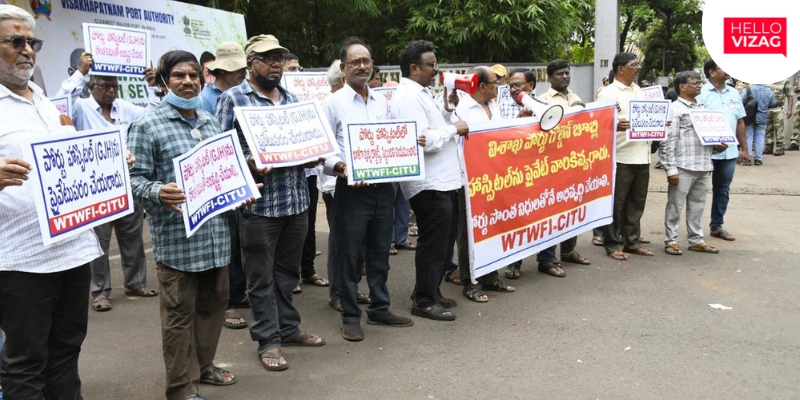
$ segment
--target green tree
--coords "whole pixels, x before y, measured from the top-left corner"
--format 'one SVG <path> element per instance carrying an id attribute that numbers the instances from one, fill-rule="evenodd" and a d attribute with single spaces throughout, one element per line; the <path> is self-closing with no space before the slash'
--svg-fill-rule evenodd
<path id="1" fill-rule="evenodd" d="M 189 2 L 239 12 L 245 15 L 248 36 L 264 33 L 273 34 L 300 58 L 303 66 L 325 67 L 336 57 L 342 40 L 351 35 L 360 37 L 371 45 L 373 56 L 381 64 L 398 64 L 400 51 L 409 40 L 424 39 L 433 41 L 437 46 L 437 55 L 441 62 L 475 63 L 480 62 L 546 62 L 556 58 L 566 58 L 571 55 L 585 61 L 593 52 L 593 0 L 433 0 L 288 0 L 281 3 L 240 0 L 233 2 L 225 2 L 218 0 L 188 0 Z"/>

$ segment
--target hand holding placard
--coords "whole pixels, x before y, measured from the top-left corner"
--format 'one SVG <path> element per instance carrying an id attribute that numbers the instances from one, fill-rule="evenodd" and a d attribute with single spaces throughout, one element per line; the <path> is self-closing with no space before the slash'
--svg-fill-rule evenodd
<path id="1" fill-rule="evenodd" d="M 159 199 L 161 204 L 176 212 L 180 213 L 183 211 L 177 206 L 186 202 L 186 197 L 182 189 L 178 188 L 176 183 L 171 182 L 161 186 L 159 193 Z"/>

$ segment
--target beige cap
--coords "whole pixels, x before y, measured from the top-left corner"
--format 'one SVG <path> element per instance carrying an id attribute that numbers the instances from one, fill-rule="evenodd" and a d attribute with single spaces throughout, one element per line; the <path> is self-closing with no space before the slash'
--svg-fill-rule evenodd
<path id="1" fill-rule="evenodd" d="M 250 38 L 247 43 L 245 48 L 245 52 L 248 56 L 252 53 L 264 53 L 275 50 L 279 50 L 283 53 L 289 53 L 289 50 L 284 47 L 280 46 L 278 39 L 272 35 L 265 35 L 261 34 Z"/>
<path id="2" fill-rule="evenodd" d="M 208 65 L 208 69 L 213 71 L 219 69 L 224 71 L 233 72 L 247 67 L 245 54 L 240 44 L 233 42 L 222 42 L 217 46 L 216 53 L 216 60 Z"/>
<path id="3" fill-rule="evenodd" d="M 490 68 L 498 77 L 506 77 L 508 73 L 507 74 L 507 69 L 501 64 L 496 64 Z"/>

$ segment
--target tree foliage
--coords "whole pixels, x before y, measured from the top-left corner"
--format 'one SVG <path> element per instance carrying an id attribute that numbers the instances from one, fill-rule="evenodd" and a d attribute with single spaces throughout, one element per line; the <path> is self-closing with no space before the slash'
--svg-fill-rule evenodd
<path id="1" fill-rule="evenodd" d="M 326 67 L 337 55 L 342 40 L 349 36 L 357 36 L 371 45 L 373 57 L 381 64 L 398 64 L 400 51 L 409 40 L 424 39 L 432 41 L 437 47 L 437 57 L 440 62 L 465 63 L 522 62 L 547 62 L 553 59 L 576 56 L 585 63 L 588 54 L 593 54 L 593 32 L 594 0 L 307 0 L 288 0 L 283 2 L 240 0 L 235 1 L 205 0 L 187 0 L 191 3 L 239 12 L 245 15 L 248 36 L 264 33 L 274 34 L 283 44 L 300 57 L 302 66 Z"/>

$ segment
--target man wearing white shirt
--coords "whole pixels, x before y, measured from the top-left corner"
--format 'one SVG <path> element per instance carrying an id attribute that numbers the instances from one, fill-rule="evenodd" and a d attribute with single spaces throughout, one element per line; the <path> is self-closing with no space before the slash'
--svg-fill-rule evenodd
<path id="1" fill-rule="evenodd" d="M 653 256 L 653 252 L 641 246 L 639 239 L 641 232 L 640 220 L 644 212 L 649 183 L 650 145 L 648 141 L 627 141 L 626 130 L 630 128 L 628 117 L 630 100 L 641 98 L 639 87 L 636 83 L 642 65 L 636 55 L 631 53 L 618 53 L 612 63 L 614 78 L 613 82 L 600 91 L 597 101 L 608 99 L 616 101 L 617 110 L 616 145 L 616 179 L 614 193 L 614 205 L 612 223 L 606 226 L 604 234 L 604 246 L 609 257 L 619 261 L 627 261 L 630 253 L 645 256 Z"/>
<path id="2" fill-rule="evenodd" d="M 6 116 L 0 123 L 0 216 L 0 229 L 4 236 L 0 246 L 0 324 L 6 334 L 2 355 L 3 361 L 0 371 L 4 395 L 9 399 L 81 399 L 78 359 L 87 328 L 88 296 L 90 273 L 89 262 L 102 254 L 95 234 L 90 229 L 46 247 L 42 240 L 35 203 L 32 199 L 36 198 L 34 186 L 26 181 L 32 160 L 23 160 L 23 148 L 33 136 L 51 136 L 72 128 L 61 126 L 59 112 L 30 79 L 33 73 L 37 53 L 43 43 L 32 35 L 36 23 L 29 13 L 16 6 L 0 5 L 0 107 Z"/>
<path id="3" fill-rule="evenodd" d="M 138 202 L 134 204 L 134 212 L 128 215 L 94 228 L 104 254 L 90 263 L 92 274 L 90 290 L 93 300 L 92 309 L 99 312 L 108 311 L 112 308 L 110 296 L 112 290 L 110 265 L 108 254 L 113 229 L 116 233 L 124 278 L 124 288 L 127 295 L 146 297 L 157 296 L 157 290 L 146 287 L 146 261 L 143 237 L 144 210 Z M 62 83 L 59 95 L 68 94 L 72 96 L 72 118 L 76 129 L 80 131 L 118 126 L 126 133 L 129 124 L 136 120 L 146 112 L 146 108 L 138 106 L 127 101 L 117 98 L 119 84 L 118 77 L 90 75 L 88 86 L 90 96 L 86 98 L 79 98 L 85 83 L 84 75 L 88 73 L 93 62 L 90 53 L 84 53 L 80 58 L 78 70 L 69 78 Z M 147 69 L 149 74 L 153 69 Z"/>
<path id="4" fill-rule="evenodd" d="M 401 55 L 400 64 L 402 77 L 394 98 L 394 108 L 400 120 L 414 120 L 417 124 L 417 129 L 425 139 L 424 150 L 426 179 L 418 181 L 406 181 L 401 183 L 402 192 L 408 198 L 417 217 L 419 232 L 417 251 L 415 255 L 416 277 L 412 314 L 429 319 L 450 321 L 455 320 L 455 315 L 444 308 L 456 306 L 456 301 L 442 297 L 439 290 L 445 266 L 451 258 L 457 234 L 458 216 L 457 190 L 462 186 L 457 149 L 457 135 L 466 136 L 470 130 L 464 121 L 449 124 L 444 111 L 438 108 L 434 102 L 430 87 L 439 72 L 433 43 L 422 40 L 408 42 Z"/>
<path id="5" fill-rule="evenodd" d="M 471 124 L 491 121 L 504 120 L 496 100 L 499 83 L 498 77 L 493 69 L 483 66 L 479 66 L 471 69 L 468 73 L 477 75 L 479 84 L 474 94 L 461 98 L 451 118 L 454 122 L 459 120 Z M 463 288 L 462 294 L 470 300 L 480 303 L 488 302 L 489 298 L 482 290 L 488 290 L 504 292 L 514 292 L 515 288 L 499 280 L 497 270 L 477 278 L 478 286 L 473 286 L 471 279 L 469 260 L 467 231 L 472 225 L 467 223 L 466 203 L 465 194 L 463 188 L 458 191 L 458 206 L 459 210 L 458 227 L 458 261 L 459 271 Z"/>
<path id="6" fill-rule="evenodd" d="M 389 250 L 392 232 L 394 191 L 391 185 L 386 183 L 368 184 L 362 181 L 350 186 L 347 182 L 347 168 L 343 153 L 326 159 L 324 170 L 325 174 L 338 176 L 334 200 L 335 218 L 347 223 L 335 223 L 336 231 L 331 233 L 336 241 L 336 276 L 338 280 L 343 322 L 342 335 L 348 341 L 359 341 L 365 339 L 360 323 L 361 312 L 357 303 L 358 283 L 362 269 L 361 254 L 365 253 L 367 282 L 370 288 L 371 304 L 367 307 L 368 323 L 377 325 L 404 326 L 414 325 L 411 319 L 395 315 L 389 311 L 390 299 L 386 284 L 389 267 Z M 346 122 L 366 122 L 390 119 L 383 95 L 376 95 L 368 86 L 372 68 L 372 58 L 366 46 L 358 38 L 348 38 L 342 46 L 339 56 L 345 77 L 345 86 L 323 103 L 331 128 L 335 132 L 340 149 L 344 149 Z"/>

